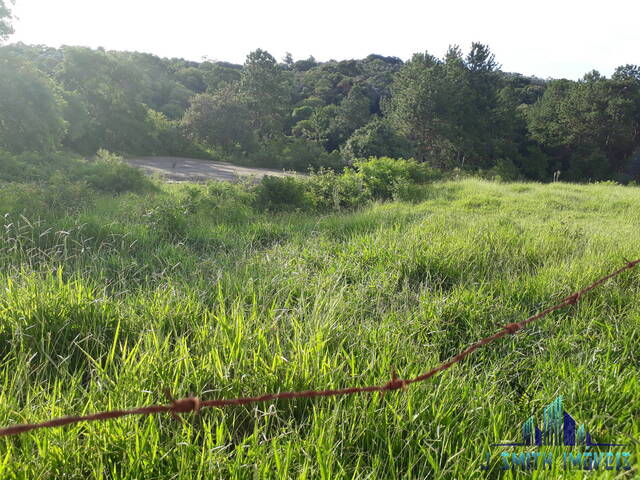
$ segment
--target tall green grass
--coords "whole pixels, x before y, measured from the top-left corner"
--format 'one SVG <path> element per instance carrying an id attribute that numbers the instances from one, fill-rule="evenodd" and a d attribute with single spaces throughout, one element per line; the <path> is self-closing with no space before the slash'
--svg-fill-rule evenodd
<path id="1" fill-rule="evenodd" d="M 610 185 L 506 184 L 467 180 L 421 186 L 422 203 L 375 203 L 361 211 L 325 214 L 259 212 L 240 208 L 247 202 L 238 191 L 234 209 L 201 186 L 196 194 L 177 187 L 115 197 L 98 195 L 82 207 L 49 209 L 28 218 L 12 207 L 0 234 L 0 425 L 166 401 L 162 390 L 169 389 L 175 397 L 193 394 L 205 399 L 312 388 L 326 388 L 385 383 L 395 369 L 404 378 L 422 373 L 503 324 L 526 317 L 622 264 L 624 258 L 640 257 L 640 189 Z M 585 472 L 501 472 L 494 442 L 519 440 L 521 423 L 561 393 L 572 416 L 586 423 L 596 442 L 628 443 L 636 470 L 591 472 L 593 478 L 636 478 L 640 435 L 640 272 L 629 272 L 589 295 L 578 305 L 545 318 L 523 332 L 486 347 L 452 369 L 405 392 L 312 400 L 305 399 L 202 411 L 181 423 L 168 416 L 135 417 L 34 432 L 0 440 L 0 478 L 146 478 L 429 478 L 583 478 Z M 480 470 L 486 451 L 494 455 L 490 472 Z"/>

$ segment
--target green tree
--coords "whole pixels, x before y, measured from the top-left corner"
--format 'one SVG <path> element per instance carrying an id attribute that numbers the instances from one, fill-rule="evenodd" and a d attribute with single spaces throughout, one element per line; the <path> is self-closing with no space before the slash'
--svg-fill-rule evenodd
<path id="1" fill-rule="evenodd" d="M 240 82 L 242 66 L 237 65 L 225 64 L 221 62 L 205 62 L 199 66 L 203 73 L 203 81 L 206 87 L 206 93 L 212 93 L 226 85 L 234 84 Z"/>
<path id="2" fill-rule="evenodd" d="M 240 85 L 240 93 L 251 114 L 251 125 L 261 138 L 269 137 L 282 133 L 283 127 L 288 116 L 291 111 L 292 85 L 283 68 L 278 65 L 274 57 L 265 51 L 258 49 L 248 55 L 242 71 Z"/>
<path id="3" fill-rule="evenodd" d="M 102 148 L 118 152 L 134 152 L 141 153 L 149 148 L 149 137 L 147 117 L 147 107 L 141 102 L 141 81 L 132 63 L 116 57 L 103 51 L 77 47 L 70 47 L 63 50 L 64 56 L 57 77 L 65 89 L 76 94 L 83 104 L 90 117 L 82 135 L 75 139 L 68 139 L 69 146 L 83 153 L 92 153 Z"/>
<path id="4" fill-rule="evenodd" d="M 0 0 L 0 42 L 4 41 L 10 35 L 14 32 L 11 22 L 12 18 L 12 14 L 8 4 L 8 1 L 4 0 Z"/>
<path id="5" fill-rule="evenodd" d="M 364 126 L 356 130 L 346 142 L 342 149 L 342 153 L 345 158 L 351 160 L 362 158 L 379 157 L 402 158 L 408 158 L 412 156 L 413 152 L 410 144 L 406 138 L 396 133 L 384 118 L 376 117 Z"/>
<path id="6" fill-rule="evenodd" d="M 252 131 L 250 127 L 251 116 L 248 108 L 233 86 L 228 86 L 213 94 L 199 94 L 192 99 L 190 107 L 183 117 L 182 123 L 186 131 L 193 139 L 211 146 L 219 146 L 229 153 L 239 147 L 246 150 L 252 145 Z"/>
<path id="7" fill-rule="evenodd" d="M 398 73 L 391 87 L 392 97 L 384 107 L 385 112 L 396 129 L 416 144 L 419 161 L 430 161 L 434 166 L 446 166 L 447 159 L 456 148 L 456 142 L 461 136 L 460 120 L 463 115 L 464 101 L 467 95 L 465 84 L 464 71 L 458 61 L 454 62 L 448 58 L 446 62 L 426 54 L 415 54 Z"/>
<path id="8" fill-rule="evenodd" d="M 528 127 L 532 137 L 549 150 L 556 159 L 557 167 L 566 172 L 565 178 L 576 180 L 609 178 L 614 174 L 623 172 L 632 153 L 640 143 L 640 82 L 634 73 L 634 69 L 627 66 L 619 69 L 611 80 L 594 71 L 587 74 L 578 82 L 562 80 L 552 82 L 541 99 L 527 110 Z"/>
<path id="9" fill-rule="evenodd" d="M 15 153 L 30 151 L 50 152 L 58 149 L 66 130 L 66 123 L 62 117 L 66 105 L 55 84 L 30 64 L 3 53 L 0 57 L 0 93 L 0 149 Z"/>
<path id="10" fill-rule="evenodd" d="M 466 112 L 464 126 L 464 150 L 469 162 L 474 166 L 486 168 L 491 166 L 491 162 L 497 154 L 496 149 L 496 143 L 502 135 L 497 127 L 501 119 L 497 118 L 498 112 L 498 93 L 500 86 L 499 66 L 496 62 L 494 56 L 486 45 L 474 41 L 465 62 L 468 73 L 469 92 L 466 101 Z M 506 112 L 503 108 L 500 113 L 503 119 Z"/>
<path id="11" fill-rule="evenodd" d="M 341 131 L 341 140 L 348 138 L 355 130 L 366 124 L 370 117 L 370 100 L 366 93 L 365 89 L 359 85 L 355 85 L 350 90 L 346 97 L 342 101 L 339 106 L 337 122 Z"/>
<path id="12" fill-rule="evenodd" d="M 300 121 L 293 127 L 292 131 L 295 136 L 300 136 L 323 145 L 329 150 L 333 150 L 333 146 L 337 143 L 339 134 L 338 129 L 337 120 L 339 113 L 339 107 L 335 105 L 331 104 L 322 107 L 316 108 L 308 119 Z"/>

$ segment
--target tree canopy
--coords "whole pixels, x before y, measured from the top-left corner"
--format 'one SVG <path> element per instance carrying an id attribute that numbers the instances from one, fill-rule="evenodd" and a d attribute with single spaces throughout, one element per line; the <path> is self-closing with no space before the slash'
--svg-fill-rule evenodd
<path id="1" fill-rule="evenodd" d="M 177 58 L 165 59 L 150 54 L 75 47 L 55 48 L 17 44 L 0 47 L 3 74 L 0 79 L 0 148 L 12 151 L 51 151 L 62 147 L 88 155 L 103 147 L 121 154 L 198 154 L 231 161 L 299 169 L 349 166 L 355 159 L 373 156 L 412 157 L 442 169 L 500 172 L 501 176 L 548 180 L 559 170 L 565 179 L 584 181 L 605 179 L 630 180 L 639 174 L 634 158 L 640 158 L 640 66 L 622 64 L 610 78 L 592 71 L 578 81 L 541 79 L 503 71 L 488 46 L 474 42 L 467 53 L 452 45 L 441 58 L 428 52 L 417 53 L 408 61 L 373 54 L 361 59 L 319 62 L 315 58 L 295 59 L 289 54 L 280 62 L 261 48 L 248 54 L 244 65 L 208 60 L 197 62 Z M 0 0 L 0 38 L 11 32 L 9 2 Z"/>
<path id="2" fill-rule="evenodd" d="M 12 14 L 9 5 L 9 0 L 0 0 L 0 42 L 4 41 L 10 35 L 14 32 L 11 22 L 12 18 Z"/>

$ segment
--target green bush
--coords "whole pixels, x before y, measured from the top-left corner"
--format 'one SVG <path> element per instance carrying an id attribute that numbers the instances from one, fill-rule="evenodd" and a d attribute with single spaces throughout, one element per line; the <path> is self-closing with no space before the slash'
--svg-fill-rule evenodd
<path id="1" fill-rule="evenodd" d="M 82 166 L 82 161 L 74 156 L 63 153 L 54 153 L 48 154 L 28 152 L 17 155 L 13 155 L 5 151 L 0 151 L 0 181 L 11 182 L 24 182 L 47 181 L 56 171 L 60 171 L 66 174 L 70 172 L 75 171 Z"/>
<path id="2" fill-rule="evenodd" d="M 273 211 L 289 211 L 299 209 L 306 209 L 310 207 L 305 194 L 306 185 L 304 180 L 289 176 L 286 177 L 264 176 L 256 188 L 255 206 L 259 209 Z"/>
<path id="3" fill-rule="evenodd" d="M 342 146 L 341 151 L 344 157 L 350 160 L 361 158 L 380 157 L 388 156 L 394 158 L 411 156 L 412 148 L 410 143 L 406 138 L 394 131 L 386 120 L 379 118 L 375 118 L 362 127 L 356 130 L 346 142 Z"/>
<path id="4" fill-rule="evenodd" d="M 334 170 L 322 169 L 319 171 L 311 174 L 306 181 L 305 185 L 306 189 L 305 194 L 309 204 L 313 210 L 321 212 L 328 211 L 337 211 L 345 209 L 352 209 L 365 205 L 370 199 L 370 195 L 361 178 L 352 170 L 347 170 L 341 174 L 336 174 Z"/>
<path id="5" fill-rule="evenodd" d="M 184 211 L 191 213 L 199 213 L 213 221 L 223 221 L 227 223 L 238 223 L 250 217 L 253 212 L 252 206 L 255 201 L 255 192 L 245 184 L 241 184 L 221 181 L 211 181 L 203 187 L 189 186 L 184 188 L 185 197 L 183 201 Z"/>
<path id="6" fill-rule="evenodd" d="M 88 184 L 84 181 L 73 181 L 60 172 L 55 172 L 49 180 L 49 184 L 43 187 L 45 200 L 51 208 L 61 208 L 69 210 L 76 211 L 93 204 L 95 194 L 90 189 Z"/>
<path id="7" fill-rule="evenodd" d="M 87 161 L 81 158 L 65 153 L 42 154 L 38 153 L 26 153 L 19 155 L 13 155 L 0 151 L 0 181 L 29 183 L 34 182 L 50 183 L 55 174 L 64 176 L 71 182 L 83 182 L 95 190 L 108 193 L 139 192 L 147 191 L 153 188 L 153 183 L 146 177 L 142 171 L 123 162 L 122 158 L 105 150 L 99 150 L 94 161 Z"/>
<path id="8" fill-rule="evenodd" d="M 48 207 L 43 191 L 42 186 L 35 184 L 28 184 L 11 183 L 7 184 L 0 184 L 0 203 L 1 207 L 0 214 L 5 215 L 11 213 L 26 215 L 26 216 L 39 215 L 47 211 Z"/>
<path id="9" fill-rule="evenodd" d="M 412 160 L 394 159 L 385 157 L 356 161 L 353 169 L 347 169 L 339 174 L 330 169 L 321 169 L 303 178 L 287 177 L 265 177 L 256 189 L 256 204 L 258 208 L 276 211 L 302 209 L 320 212 L 347 210 L 361 207 L 373 199 L 387 200 L 391 199 L 416 202 L 424 199 L 425 190 L 421 185 L 438 177 L 437 173 L 425 164 L 418 163 Z"/>
<path id="10" fill-rule="evenodd" d="M 259 167 L 272 168 L 305 172 L 310 169 L 329 168 L 340 170 L 346 165 L 337 151 L 329 153 L 319 144 L 303 138 L 287 137 L 282 137 L 270 141 L 261 146 L 258 150 L 249 155 L 248 160 L 251 164 Z"/>
<path id="11" fill-rule="evenodd" d="M 122 158 L 105 150 L 99 150 L 96 156 L 96 160 L 85 165 L 84 169 L 78 172 L 79 176 L 84 178 L 89 185 L 97 190 L 111 193 L 134 192 L 141 192 L 150 189 L 152 185 L 150 181 L 140 169 L 131 166 L 122 161 Z"/>
<path id="12" fill-rule="evenodd" d="M 179 238 L 185 238 L 188 224 L 187 218 L 190 213 L 183 202 L 178 201 L 174 198 L 165 198 L 145 213 L 146 224 L 152 232 L 158 235 L 162 238 L 173 240 Z"/>
<path id="13" fill-rule="evenodd" d="M 367 160 L 355 160 L 354 166 L 358 173 L 362 178 L 365 185 L 369 190 L 373 198 L 378 199 L 389 199 L 393 198 L 394 192 L 394 182 L 410 182 L 418 184 L 423 184 L 438 178 L 437 172 L 431 168 L 425 163 L 419 163 L 413 160 L 395 159 L 384 157 L 379 158 L 371 158 Z"/>
<path id="14" fill-rule="evenodd" d="M 92 205 L 95 200 L 95 194 L 85 182 L 72 181 L 62 173 L 57 172 L 52 175 L 48 183 L 8 183 L 0 186 L 0 205 L 2 205 L 2 214 L 15 213 L 30 216 L 37 216 L 54 211 L 63 211 L 67 213 L 75 213 Z"/>

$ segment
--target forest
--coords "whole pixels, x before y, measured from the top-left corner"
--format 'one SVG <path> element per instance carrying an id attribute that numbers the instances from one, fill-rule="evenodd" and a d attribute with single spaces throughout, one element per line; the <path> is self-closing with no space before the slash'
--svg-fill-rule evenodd
<path id="1" fill-rule="evenodd" d="M 146 53 L 110 51 L 71 46 L 55 48 L 17 43 L 0 47 L 0 148 L 7 156 L 61 151 L 90 156 L 102 148 L 121 155 L 173 155 L 216 159 L 247 165 L 302 171 L 325 168 L 340 171 L 357 159 L 374 157 L 411 158 L 445 171 L 458 170 L 510 180 L 616 181 L 626 183 L 638 178 L 640 167 L 637 149 L 640 144 L 640 66 L 620 65 L 610 79 L 593 70 L 579 80 L 543 79 L 503 71 L 487 44 L 474 43 L 468 53 L 453 45 L 441 57 L 417 52 L 409 61 L 372 54 L 362 59 L 319 62 L 312 57 L 296 60 L 289 55 L 280 61 L 261 48 L 249 53 L 243 66 L 209 59 L 200 62 L 162 58 Z"/>

